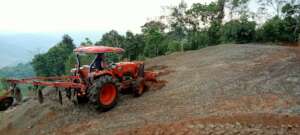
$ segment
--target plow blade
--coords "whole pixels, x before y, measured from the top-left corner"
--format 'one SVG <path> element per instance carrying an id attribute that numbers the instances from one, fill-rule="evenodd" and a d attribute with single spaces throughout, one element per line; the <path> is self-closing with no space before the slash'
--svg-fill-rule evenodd
<path id="1" fill-rule="evenodd" d="M 84 91 L 86 88 L 85 84 L 79 83 L 75 83 L 74 80 L 81 78 L 78 76 L 64 76 L 60 77 L 36 77 L 21 79 L 7 79 L 7 82 L 12 86 L 14 95 L 13 97 L 18 101 L 20 100 L 21 102 L 21 92 L 19 88 L 15 86 L 18 84 L 30 84 L 34 86 L 34 90 L 37 90 L 38 93 L 37 94 L 39 103 L 43 103 L 44 102 L 44 98 L 42 90 L 40 86 L 46 86 L 55 88 L 57 92 L 59 104 L 60 103 L 61 105 L 63 101 L 62 98 L 63 91 L 60 89 L 65 89 L 68 97 L 71 99 L 71 90 L 73 89 L 77 89 L 80 91 Z"/>
<path id="2" fill-rule="evenodd" d="M 157 82 L 157 79 L 156 79 L 158 75 L 158 73 L 156 72 L 149 71 L 145 71 L 144 74 L 145 81 L 150 81 Z"/>
<path id="3" fill-rule="evenodd" d="M 43 94 L 41 89 L 39 89 L 38 92 L 38 99 L 39 103 L 43 103 L 44 99 Z"/>
<path id="4" fill-rule="evenodd" d="M 63 104 L 62 99 L 62 95 L 61 90 L 58 90 L 59 103 L 62 105 Z"/>

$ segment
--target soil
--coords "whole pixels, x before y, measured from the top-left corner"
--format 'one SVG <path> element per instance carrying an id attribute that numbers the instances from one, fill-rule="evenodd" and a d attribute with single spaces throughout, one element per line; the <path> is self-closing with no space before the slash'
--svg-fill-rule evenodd
<path id="1" fill-rule="evenodd" d="M 35 135 L 48 134 L 85 134 L 89 135 L 98 134 L 118 134 L 122 135 L 133 134 L 197 134 L 282 134 L 300 134 L 300 47 L 252 44 L 238 45 L 227 44 L 209 47 L 199 50 L 180 53 L 181 52 L 146 60 L 146 69 L 159 72 L 158 82 L 146 84 L 151 88 L 139 98 L 135 98 L 131 95 L 121 95 L 118 105 L 110 111 L 104 113 L 100 113 L 94 110 L 92 106 L 88 105 L 76 105 L 64 98 L 63 106 L 59 104 L 57 96 L 55 92 L 51 92 L 45 99 L 44 104 L 39 104 L 36 98 L 32 98 L 26 102 L 16 107 L 11 108 L 1 114 L 0 133 L 11 134 Z M 52 89 L 47 88 L 49 92 Z"/>

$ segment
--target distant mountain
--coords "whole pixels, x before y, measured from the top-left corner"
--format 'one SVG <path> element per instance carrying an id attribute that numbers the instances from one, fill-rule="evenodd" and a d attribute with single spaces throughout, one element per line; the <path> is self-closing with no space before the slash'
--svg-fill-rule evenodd
<path id="1" fill-rule="evenodd" d="M 64 33 L 0 33 L 0 68 L 1 68 L 5 66 L 12 66 L 16 65 L 20 63 L 25 63 L 31 61 L 31 60 L 35 54 L 46 52 L 46 51 L 60 41 Z M 90 38 L 93 42 L 100 40 L 102 33 L 100 32 L 66 32 L 66 34 L 69 34 L 73 39 L 75 44 L 80 44 L 86 37 Z"/>
<path id="2" fill-rule="evenodd" d="M 16 66 L 10 67 L 5 67 L 1 69 L 0 70 L 0 78 L 4 78 L 9 77 L 17 78 L 30 77 L 35 76 L 35 73 L 32 66 L 30 66 L 32 65 L 28 63 L 26 64 L 17 64 Z"/>

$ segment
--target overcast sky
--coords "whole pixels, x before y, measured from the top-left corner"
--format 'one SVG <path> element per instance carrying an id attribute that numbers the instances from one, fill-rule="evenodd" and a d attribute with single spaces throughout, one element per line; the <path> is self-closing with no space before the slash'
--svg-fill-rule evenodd
<path id="1" fill-rule="evenodd" d="M 142 25 L 148 20 L 164 14 L 162 7 L 173 5 L 177 5 L 181 0 L 0 0 L 0 32 L 48 32 L 93 31 L 101 31 L 105 32 L 114 29 L 123 32 L 130 30 L 134 32 L 139 32 Z M 208 2 L 212 0 L 185 0 L 190 5 L 195 2 Z"/>

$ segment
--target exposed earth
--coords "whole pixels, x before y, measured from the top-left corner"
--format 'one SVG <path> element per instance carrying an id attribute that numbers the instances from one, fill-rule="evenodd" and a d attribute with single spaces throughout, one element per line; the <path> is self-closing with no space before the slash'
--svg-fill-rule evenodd
<path id="1" fill-rule="evenodd" d="M 117 106 L 110 111 L 103 113 L 96 112 L 90 105 L 82 105 L 76 106 L 65 98 L 64 104 L 60 105 L 57 100 L 55 93 L 49 93 L 44 104 L 39 104 L 35 98 L 32 98 L 20 105 L 11 108 L 1 114 L 0 134 L 5 133 L 5 135 L 15 134 L 30 135 L 53 134 L 61 135 L 64 134 L 101 134 L 105 135 L 110 134 L 128 135 L 135 134 L 159 135 L 170 134 L 194 134 L 199 135 L 214 134 L 218 135 L 227 134 L 300 134 L 300 47 L 261 45 L 257 44 L 237 45 L 228 44 L 210 47 L 199 50 L 180 53 L 175 53 L 165 56 L 161 56 L 146 61 L 146 69 L 160 72 L 159 79 L 159 83 L 153 84 L 143 96 L 135 98 L 130 95 L 122 95 Z"/>

